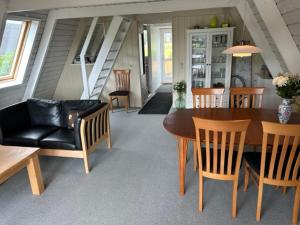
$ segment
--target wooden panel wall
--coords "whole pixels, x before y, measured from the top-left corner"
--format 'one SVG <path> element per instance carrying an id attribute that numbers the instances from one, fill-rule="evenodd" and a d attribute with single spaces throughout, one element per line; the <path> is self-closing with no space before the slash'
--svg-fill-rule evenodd
<path id="1" fill-rule="evenodd" d="M 209 27 L 210 21 L 213 16 L 217 16 L 219 23 L 223 22 L 225 19 L 225 13 L 224 9 L 208 9 L 204 10 L 192 11 L 183 15 L 175 15 L 172 19 L 173 46 L 173 78 L 174 78 L 173 82 L 175 82 L 186 79 L 187 72 L 186 69 L 186 65 L 187 61 L 186 56 L 187 50 L 186 29 L 190 29 L 194 26 Z"/>
<path id="2" fill-rule="evenodd" d="M 24 78 L 24 82 L 20 85 L 4 88 L 0 89 L 0 108 L 13 104 L 22 100 L 31 71 L 36 55 L 38 47 L 40 43 L 41 38 L 44 28 L 46 20 L 48 15 L 48 11 L 44 10 L 40 11 L 22 12 L 9 14 L 11 15 L 29 18 L 36 19 L 40 21 L 38 31 L 29 61 L 25 74 Z"/>
<path id="3" fill-rule="evenodd" d="M 79 23 L 79 19 L 65 19 L 63 20 L 59 20 L 56 25 L 53 35 L 45 61 L 40 78 L 38 82 L 36 91 L 35 92 L 34 97 L 41 98 L 52 99 L 62 72 L 70 50 L 73 39 Z"/>
<path id="4" fill-rule="evenodd" d="M 300 51 L 300 1 L 298 0 L 275 0 L 278 8 L 291 33 L 294 40 Z"/>

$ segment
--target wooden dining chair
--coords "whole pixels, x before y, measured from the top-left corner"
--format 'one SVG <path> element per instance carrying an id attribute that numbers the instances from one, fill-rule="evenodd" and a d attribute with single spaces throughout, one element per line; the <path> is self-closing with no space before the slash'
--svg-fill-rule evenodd
<path id="1" fill-rule="evenodd" d="M 263 185 L 266 184 L 285 187 L 292 187 L 296 188 L 292 220 L 293 225 L 298 223 L 299 198 L 300 194 L 299 167 L 300 163 L 300 151 L 299 147 L 300 131 L 300 125 L 290 124 L 283 124 L 267 122 L 262 122 L 263 130 L 262 152 L 248 152 L 244 154 L 245 168 L 245 178 L 244 180 L 245 184 L 244 191 L 248 191 L 247 190 L 250 175 L 251 177 L 258 187 L 258 195 L 256 215 L 256 220 L 259 221 L 261 217 L 262 200 L 263 192 Z M 273 142 L 271 153 L 267 151 L 268 143 L 269 141 Z M 282 141 L 283 145 L 280 144 Z"/>
<path id="2" fill-rule="evenodd" d="M 119 108 L 119 99 L 124 99 L 125 103 L 125 107 L 127 112 L 128 112 L 130 101 L 130 70 L 126 69 L 119 69 L 117 70 L 113 70 L 115 77 L 116 91 L 109 93 L 110 99 L 110 105 L 112 113 L 113 111 L 113 101 L 116 100 Z"/>
<path id="3" fill-rule="evenodd" d="M 212 108 L 223 107 L 223 101 L 224 88 L 192 88 L 193 104 L 193 108 Z"/>
<path id="4" fill-rule="evenodd" d="M 231 108 L 261 108 L 262 104 L 264 89 L 263 87 L 254 87 L 252 88 L 245 87 L 241 88 L 230 88 L 230 102 Z"/>
<path id="5" fill-rule="evenodd" d="M 196 133 L 197 150 L 199 162 L 199 210 L 203 211 L 203 177 L 220 180 L 233 181 L 232 202 L 232 208 L 231 212 L 234 219 L 236 215 L 238 179 L 240 166 L 243 152 L 246 133 L 250 120 L 232 120 L 228 121 L 214 120 L 210 120 L 193 117 Z M 206 145 L 203 147 L 202 143 Z M 211 150 L 211 143 L 213 147 Z"/>
<path id="6" fill-rule="evenodd" d="M 219 108 L 223 107 L 223 101 L 224 88 L 192 88 L 193 104 L 193 108 Z M 196 144 L 195 142 L 193 143 L 194 149 L 194 171 L 196 171 L 198 165 L 197 154 Z"/>

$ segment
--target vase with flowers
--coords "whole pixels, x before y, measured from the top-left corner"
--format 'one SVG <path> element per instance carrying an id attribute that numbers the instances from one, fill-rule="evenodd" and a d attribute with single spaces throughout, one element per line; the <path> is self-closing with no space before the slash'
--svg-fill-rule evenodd
<path id="1" fill-rule="evenodd" d="M 287 73 L 279 73 L 273 80 L 272 82 L 276 89 L 278 95 L 283 98 L 282 102 L 283 103 L 279 105 L 278 110 L 278 116 L 280 123 L 287 123 L 292 113 L 292 104 L 295 98 L 296 97 L 300 95 L 300 79 L 299 75 L 295 75 Z"/>
<path id="2" fill-rule="evenodd" d="M 177 109 L 181 109 L 185 108 L 186 104 L 185 100 L 186 86 L 186 82 L 182 80 L 183 81 L 177 82 L 173 85 L 173 90 L 175 90 L 177 94 L 177 97 L 175 101 L 175 106 Z"/>

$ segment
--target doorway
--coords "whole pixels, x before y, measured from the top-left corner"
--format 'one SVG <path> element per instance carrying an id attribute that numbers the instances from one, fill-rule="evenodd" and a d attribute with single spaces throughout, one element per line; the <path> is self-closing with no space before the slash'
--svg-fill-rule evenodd
<path id="1" fill-rule="evenodd" d="M 145 75 L 142 76 L 142 92 L 146 94 L 143 87 L 147 87 L 148 95 L 143 101 L 144 106 L 140 113 L 143 114 L 164 114 L 168 112 L 172 104 L 172 93 L 173 71 L 173 62 L 172 39 L 172 23 L 165 23 L 163 24 L 143 24 L 140 33 L 140 53 L 141 73 Z"/>
<path id="2" fill-rule="evenodd" d="M 142 30 L 140 33 L 140 50 L 141 73 L 145 75 L 143 80 L 146 81 L 145 87 L 147 87 L 150 96 L 159 91 L 161 86 L 171 86 L 173 79 L 173 62 L 172 39 L 172 28 L 171 23 L 166 23 L 162 24 L 143 24 Z M 170 88 L 169 92 L 173 91 Z"/>
<path id="3" fill-rule="evenodd" d="M 172 83 L 173 77 L 172 58 L 172 29 L 170 28 L 161 28 L 160 31 L 160 42 L 161 66 L 160 65 L 161 71 L 161 83 L 164 84 L 168 84 Z"/>

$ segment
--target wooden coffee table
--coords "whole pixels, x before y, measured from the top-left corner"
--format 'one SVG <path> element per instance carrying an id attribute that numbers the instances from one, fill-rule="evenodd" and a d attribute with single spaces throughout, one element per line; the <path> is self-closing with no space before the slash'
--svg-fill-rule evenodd
<path id="1" fill-rule="evenodd" d="M 10 146 L 4 146 L 0 145 L 0 184 L 2 183 L 25 167 L 27 167 L 30 183 L 33 195 L 40 195 L 44 190 L 44 186 L 39 163 L 38 154 L 39 148 L 22 147 Z"/>

